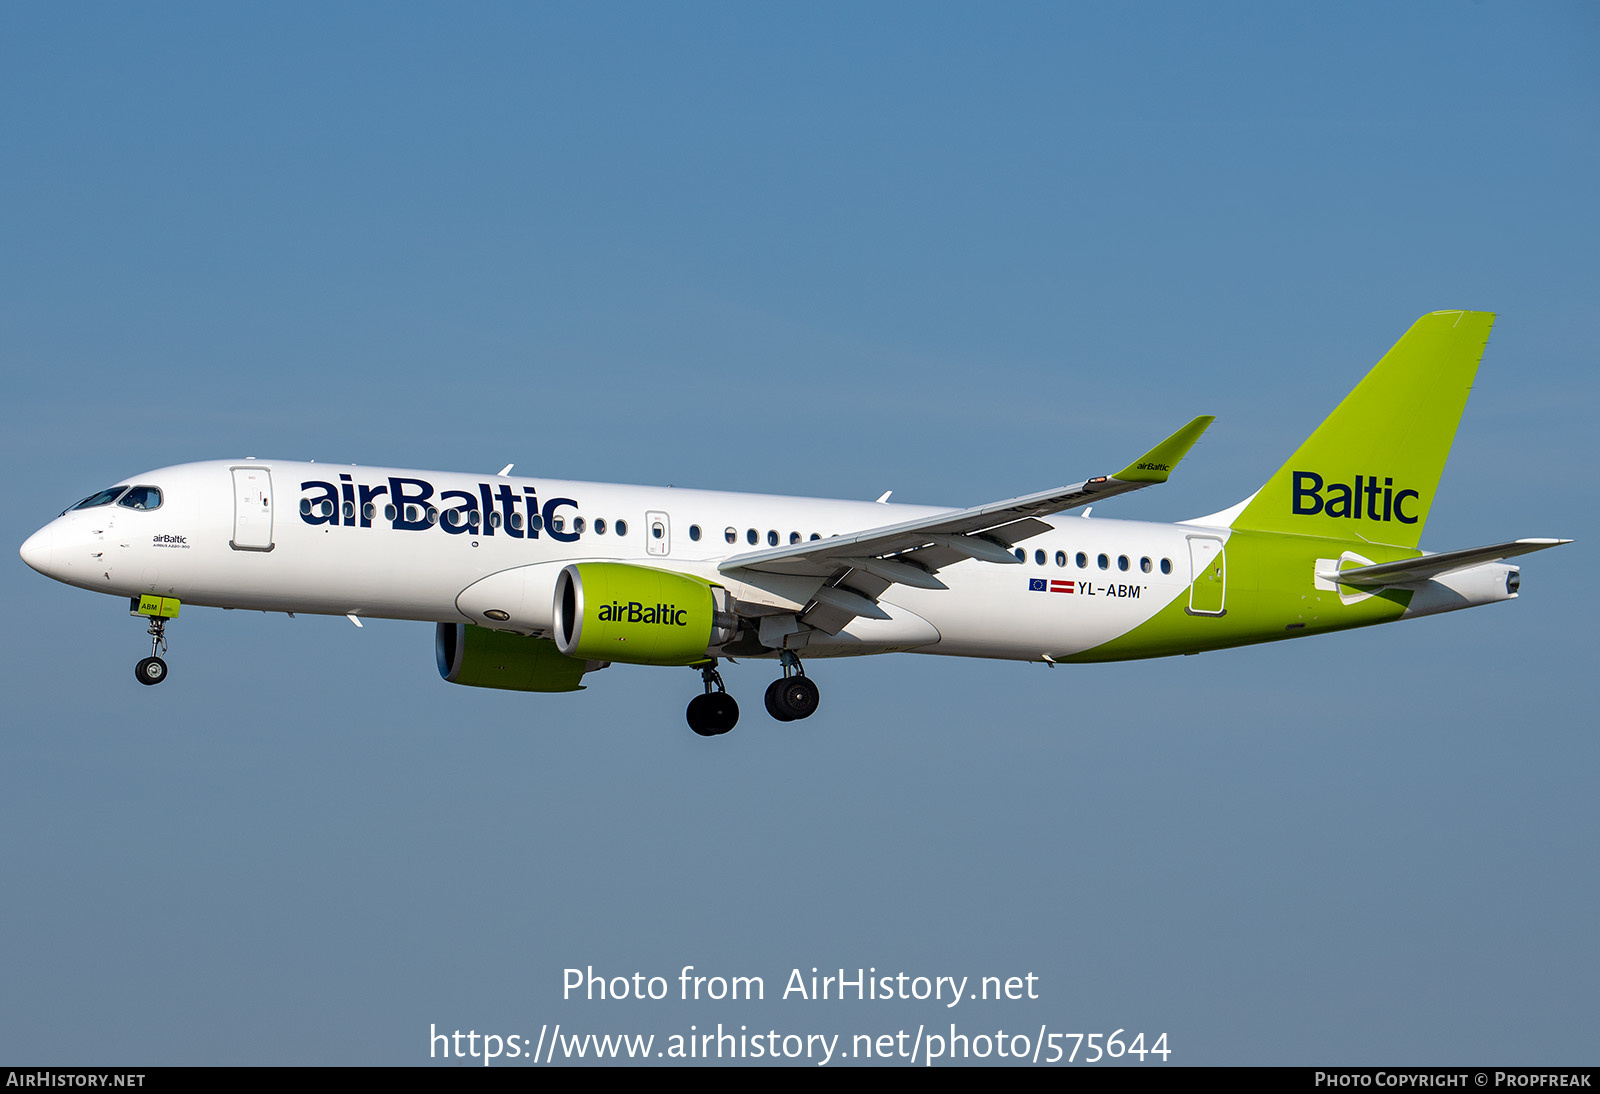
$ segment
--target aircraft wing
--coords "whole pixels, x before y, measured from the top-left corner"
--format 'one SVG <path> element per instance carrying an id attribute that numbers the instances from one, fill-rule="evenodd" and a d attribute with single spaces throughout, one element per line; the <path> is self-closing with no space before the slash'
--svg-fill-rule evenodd
<path id="1" fill-rule="evenodd" d="M 932 589 L 947 588 L 935 575 L 940 568 L 971 559 L 1003 564 L 1017 564 L 1011 545 L 1050 529 L 1038 518 L 1163 482 L 1214 420 L 1213 416 L 1197 417 L 1122 470 L 1068 486 L 821 540 L 734 555 L 721 563 L 718 571 L 732 576 L 742 571 L 818 578 L 819 588 L 799 619 L 828 633 L 836 633 L 856 617 L 889 618 L 875 601 L 893 583 Z"/>
<path id="2" fill-rule="evenodd" d="M 1493 562 L 1572 542 L 1567 539 L 1531 538 L 1480 547 L 1426 555 L 1411 559 L 1318 573 L 1318 577 L 1341 584 L 1359 586 L 1396 585 L 1422 582 L 1442 574 L 1486 563 Z"/>

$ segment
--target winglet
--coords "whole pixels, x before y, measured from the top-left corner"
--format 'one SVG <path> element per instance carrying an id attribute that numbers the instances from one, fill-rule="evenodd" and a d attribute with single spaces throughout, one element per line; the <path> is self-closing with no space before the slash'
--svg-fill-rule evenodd
<path id="1" fill-rule="evenodd" d="M 1167 481 L 1170 473 L 1189 451 L 1215 419 L 1210 415 L 1197 417 L 1128 466 L 1110 477 L 1126 482 L 1159 483 Z"/>

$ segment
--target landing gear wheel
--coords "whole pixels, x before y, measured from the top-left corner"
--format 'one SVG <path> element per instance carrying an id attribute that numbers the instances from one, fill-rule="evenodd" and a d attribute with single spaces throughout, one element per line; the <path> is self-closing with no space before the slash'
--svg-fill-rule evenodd
<path id="1" fill-rule="evenodd" d="M 705 693 L 693 698 L 687 706 L 686 716 L 690 729 L 702 736 L 715 736 L 728 732 L 736 725 L 739 715 L 738 703 L 727 692 L 713 661 L 700 667 Z"/>
<path id="2" fill-rule="evenodd" d="M 773 680 L 766 690 L 764 698 L 767 711 L 772 718 L 781 722 L 786 722 L 794 720 L 795 716 L 783 706 L 782 693 L 787 681 L 783 679 Z"/>
<path id="3" fill-rule="evenodd" d="M 689 702 L 686 713 L 687 721 L 690 727 L 696 734 L 708 737 L 717 735 L 720 731 L 713 726 L 707 710 L 707 701 L 710 695 L 697 695 Z"/>
<path id="4" fill-rule="evenodd" d="M 167 677 L 168 671 L 167 665 L 160 655 L 166 652 L 165 626 L 167 619 L 159 615 L 150 618 L 147 632 L 152 639 L 152 655 L 137 662 L 135 670 L 136 677 L 143 685 L 154 685 L 160 683 Z"/>
<path id="5" fill-rule="evenodd" d="M 704 708 L 713 733 L 720 734 L 730 731 L 737 723 L 739 716 L 739 709 L 736 700 L 725 692 L 715 692 L 701 697 L 705 701 Z"/>
<path id="6" fill-rule="evenodd" d="M 774 681 L 767 690 L 766 699 L 768 711 L 779 721 L 801 720 L 808 717 L 816 711 L 820 698 L 820 690 L 807 676 L 795 675 Z"/>

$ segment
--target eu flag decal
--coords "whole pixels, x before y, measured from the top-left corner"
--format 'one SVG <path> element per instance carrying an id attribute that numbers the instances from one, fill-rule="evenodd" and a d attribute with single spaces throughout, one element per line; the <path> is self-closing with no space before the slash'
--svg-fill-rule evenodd
<path id="1" fill-rule="evenodd" d="M 1044 579 L 1036 579 L 1029 579 L 1029 591 L 1048 591 L 1048 582 Z"/>

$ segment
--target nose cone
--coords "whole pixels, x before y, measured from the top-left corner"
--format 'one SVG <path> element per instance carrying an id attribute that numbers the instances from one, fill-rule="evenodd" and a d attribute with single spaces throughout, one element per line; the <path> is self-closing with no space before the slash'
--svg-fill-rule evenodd
<path id="1" fill-rule="evenodd" d="M 19 552 L 24 562 L 33 569 L 50 577 L 53 559 L 54 533 L 50 526 L 46 526 L 29 537 L 22 545 Z"/>

